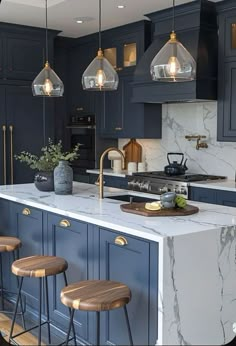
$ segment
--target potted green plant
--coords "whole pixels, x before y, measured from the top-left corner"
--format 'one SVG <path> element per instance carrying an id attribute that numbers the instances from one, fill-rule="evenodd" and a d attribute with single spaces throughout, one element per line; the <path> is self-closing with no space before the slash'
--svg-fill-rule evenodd
<path id="1" fill-rule="evenodd" d="M 63 152 L 62 141 L 60 140 L 55 145 L 49 137 L 48 144 L 41 148 L 41 155 L 37 156 L 26 151 L 22 151 L 19 155 L 14 155 L 15 159 L 19 161 L 28 165 L 32 169 L 37 170 L 34 181 L 37 188 L 41 191 L 54 191 L 54 180 L 53 173 L 55 168 L 59 163 L 59 161 L 66 161 L 71 162 L 79 157 L 79 148 L 80 144 L 78 143 L 71 151 Z"/>

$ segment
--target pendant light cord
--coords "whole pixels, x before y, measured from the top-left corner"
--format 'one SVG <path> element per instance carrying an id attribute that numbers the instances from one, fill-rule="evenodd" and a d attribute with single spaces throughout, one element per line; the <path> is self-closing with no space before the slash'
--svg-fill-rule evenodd
<path id="1" fill-rule="evenodd" d="M 173 12 L 172 17 L 172 32 L 176 31 L 175 30 L 175 0 L 173 0 L 173 10 L 172 14 Z"/>
<path id="2" fill-rule="evenodd" d="M 45 39 L 46 43 L 46 53 L 45 51 L 46 55 L 46 60 L 48 63 L 48 12 L 47 14 L 48 10 L 47 5 L 47 0 L 45 0 L 45 11 L 46 27 L 46 41 Z"/>
<path id="3" fill-rule="evenodd" d="M 101 0 L 99 0 L 99 51 L 101 48 Z"/>

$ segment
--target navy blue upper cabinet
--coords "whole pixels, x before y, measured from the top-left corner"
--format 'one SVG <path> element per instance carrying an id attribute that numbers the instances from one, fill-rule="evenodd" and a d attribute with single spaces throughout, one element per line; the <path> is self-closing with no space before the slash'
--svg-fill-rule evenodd
<path id="1" fill-rule="evenodd" d="M 105 31 L 102 35 L 102 48 L 105 56 L 116 70 L 120 74 L 129 74 L 133 72 L 138 61 L 141 56 L 144 52 L 147 47 L 150 43 L 150 22 L 146 21 L 141 21 L 139 22 L 133 23 Z"/>
<path id="2" fill-rule="evenodd" d="M 134 345 L 154 345 L 157 339 L 157 295 L 158 291 L 157 286 L 157 280 L 158 248 L 156 243 L 145 241 L 134 237 L 108 230 L 101 229 L 99 241 L 100 245 L 100 258 L 99 265 L 100 279 L 112 280 L 122 282 L 128 285 L 132 293 L 132 299 L 127 307 L 131 322 L 131 329 L 133 337 Z M 101 315 L 101 344 L 104 345 L 110 344 L 115 345 L 129 345 L 128 333 L 123 310 L 119 309 Z M 118 240 L 121 236 L 126 238 L 127 244 L 119 245 Z"/>
<path id="3" fill-rule="evenodd" d="M 235 95 L 236 91 L 236 6 L 235 1 L 230 0 L 230 1 L 220 3 L 218 6 L 219 17 L 219 52 L 218 75 L 218 112 L 217 135 L 217 139 L 220 141 L 236 141 L 236 119 L 235 121 L 236 103 Z"/>
<path id="4" fill-rule="evenodd" d="M 32 81 L 44 66 L 45 60 L 45 30 L 43 29 L 11 24 L 1 23 L 0 28 L 1 32 L 0 37 L 0 46 L 1 50 L 0 59 L 0 76 L 5 80 L 11 80 Z M 53 56 L 53 40 L 58 32 L 49 30 L 48 36 L 50 60 Z"/>
<path id="5" fill-rule="evenodd" d="M 132 92 L 132 76 L 122 75 L 119 79 L 119 85 L 117 91 L 103 92 L 101 119 L 101 134 L 103 137 L 122 138 L 132 137 L 139 138 L 161 138 L 161 106 L 153 104 L 133 103 L 131 102 Z"/>

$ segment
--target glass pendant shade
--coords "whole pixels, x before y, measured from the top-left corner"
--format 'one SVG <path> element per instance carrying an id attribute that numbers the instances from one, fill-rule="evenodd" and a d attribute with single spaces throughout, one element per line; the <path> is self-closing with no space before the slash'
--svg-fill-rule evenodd
<path id="1" fill-rule="evenodd" d="M 100 48 L 97 55 L 84 72 L 82 78 L 82 85 L 84 90 L 99 91 L 109 91 L 118 89 L 119 78 L 117 73 L 109 62 L 103 55 L 103 53 Z"/>
<path id="2" fill-rule="evenodd" d="M 194 80 L 196 76 L 196 63 L 194 59 L 184 46 L 176 39 L 176 35 L 174 31 L 170 34 L 170 39 L 162 48 L 157 54 L 151 62 L 150 71 L 153 81 L 174 82 L 182 82 Z"/>
<path id="3" fill-rule="evenodd" d="M 63 96 L 64 90 L 64 86 L 62 81 L 50 66 L 50 65 L 47 61 L 43 69 L 37 76 L 34 80 L 32 84 L 32 88 L 33 96 L 38 96 L 55 97 L 59 97 Z"/>

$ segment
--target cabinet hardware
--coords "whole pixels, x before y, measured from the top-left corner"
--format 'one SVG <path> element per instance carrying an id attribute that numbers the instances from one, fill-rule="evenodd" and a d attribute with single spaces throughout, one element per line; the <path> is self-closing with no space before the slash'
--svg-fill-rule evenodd
<path id="1" fill-rule="evenodd" d="M 123 129 L 120 127 L 116 127 L 115 130 L 117 131 L 121 131 Z"/>
<path id="2" fill-rule="evenodd" d="M 13 156 L 14 158 L 13 149 L 13 125 L 11 125 L 9 126 L 10 136 L 10 160 L 11 176 L 11 184 L 13 184 L 14 180 L 14 165 Z"/>
<path id="3" fill-rule="evenodd" d="M 71 225 L 69 221 L 65 219 L 64 219 L 62 220 L 61 220 L 59 224 L 61 227 L 66 227 L 64 228 L 69 227 L 71 226 Z"/>
<path id="4" fill-rule="evenodd" d="M 124 69 L 121 67 L 116 67 L 115 70 L 118 71 L 122 71 Z"/>
<path id="5" fill-rule="evenodd" d="M 3 182 L 5 186 L 6 184 L 6 126 L 4 125 L 2 126 L 3 138 Z"/>
<path id="6" fill-rule="evenodd" d="M 22 210 L 22 214 L 27 216 L 31 214 L 31 212 L 29 208 L 25 208 Z"/>
<path id="7" fill-rule="evenodd" d="M 126 238 L 122 236 L 117 236 L 115 239 L 115 244 L 122 246 L 124 246 L 128 244 L 128 242 Z"/>
<path id="8" fill-rule="evenodd" d="M 79 111 L 83 111 L 85 109 L 82 107 L 77 107 L 76 110 Z"/>

